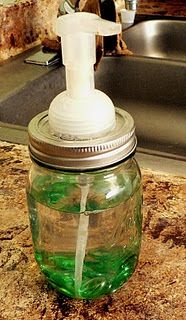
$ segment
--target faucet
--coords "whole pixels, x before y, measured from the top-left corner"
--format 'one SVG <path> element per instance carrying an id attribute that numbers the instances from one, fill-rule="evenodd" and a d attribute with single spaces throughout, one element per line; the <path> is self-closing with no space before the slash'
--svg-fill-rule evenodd
<path id="1" fill-rule="evenodd" d="M 118 8 L 118 12 L 119 12 L 121 16 L 122 30 L 125 30 L 132 26 L 134 23 L 137 6 L 137 0 L 124 0 L 122 1 L 123 5 L 119 7 Z M 117 0 L 116 0 L 116 4 L 117 2 Z"/>
<path id="2" fill-rule="evenodd" d="M 137 0 L 124 0 L 125 2 L 125 6 L 126 10 L 136 11 L 137 7 Z"/>

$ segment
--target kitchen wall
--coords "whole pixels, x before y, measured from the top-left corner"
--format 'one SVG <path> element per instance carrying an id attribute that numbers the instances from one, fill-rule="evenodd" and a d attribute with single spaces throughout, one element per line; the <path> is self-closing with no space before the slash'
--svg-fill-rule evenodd
<path id="1" fill-rule="evenodd" d="M 153 14 L 167 16 L 171 16 L 186 17 L 186 0 L 152 0 L 154 1 L 148 0 L 138 0 L 138 13 L 141 14 Z"/>

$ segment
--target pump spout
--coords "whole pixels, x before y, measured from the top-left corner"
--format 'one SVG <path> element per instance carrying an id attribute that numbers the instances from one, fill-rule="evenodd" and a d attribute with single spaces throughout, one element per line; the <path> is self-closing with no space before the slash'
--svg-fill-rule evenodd
<path id="1" fill-rule="evenodd" d="M 113 35 L 117 34 L 121 32 L 121 27 L 120 23 L 117 23 L 103 19 L 97 15 L 92 13 L 85 12 L 81 13 L 79 11 L 79 13 L 62 16 L 57 19 L 56 30 L 57 34 L 61 37 L 62 37 L 68 34 L 76 34 L 81 32 L 86 33 L 90 33 L 96 35 L 101 35 L 106 36 Z M 73 30 L 72 27 L 72 23 L 73 25 Z"/>

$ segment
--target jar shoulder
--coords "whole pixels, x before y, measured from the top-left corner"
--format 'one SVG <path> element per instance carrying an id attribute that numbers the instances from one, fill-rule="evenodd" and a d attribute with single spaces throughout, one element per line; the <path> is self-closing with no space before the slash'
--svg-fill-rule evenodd
<path id="1" fill-rule="evenodd" d="M 79 208 L 80 199 L 82 198 L 83 191 L 86 187 L 88 191 L 87 202 L 87 210 L 89 211 L 100 210 L 114 207 L 123 202 L 126 202 L 136 194 L 141 192 L 141 176 L 138 164 L 134 158 L 106 169 L 91 171 L 93 172 L 66 172 L 57 170 L 53 170 L 33 165 L 30 171 L 29 177 L 29 181 L 27 190 L 37 201 L 59 209 L 58 204 L 63 207 L 64 203 L 66 209 L 69 205 L 72 201 L 75 203 L 74 208 Z"/>

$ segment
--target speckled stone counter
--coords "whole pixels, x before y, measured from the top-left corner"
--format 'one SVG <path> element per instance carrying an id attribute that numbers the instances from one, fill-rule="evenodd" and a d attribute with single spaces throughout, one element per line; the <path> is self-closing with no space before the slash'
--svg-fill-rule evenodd
<path id="1" fill-rule="evenodd" d="M 174 177 L 142 169 L 144 190 L 144 207 L 143 238 L 140 258 L 137 269 L 129 281 L 118 291 L 112 295 L 93 301 L 79 301 L 70 299 L 56 293 L 47 283 L 34 260 L 25 196 L 25 186 L 30 162 L 27 147 L 1 142 L 0 149 L 0 242 L 0 320 L 21 320 L 25 319 L 34 320 L 63 320 L 126 320 L 181 320 L 186 319 L 186 250 L 186 177 Z"/>

